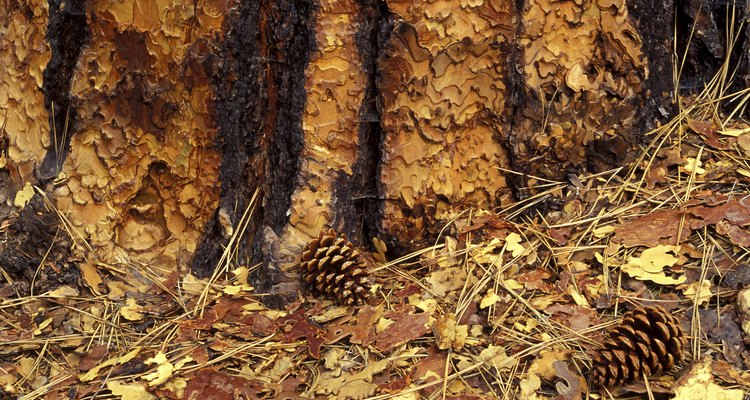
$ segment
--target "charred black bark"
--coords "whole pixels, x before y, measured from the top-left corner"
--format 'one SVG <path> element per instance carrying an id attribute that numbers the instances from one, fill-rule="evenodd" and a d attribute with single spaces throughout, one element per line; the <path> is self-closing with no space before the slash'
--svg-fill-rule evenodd
<path id="1" fill-rule="evenodd" d="M 72 244 L 71 239 L 67 232 L 59 226 L 59 218 L 52 208 L 47 205 L 41 195 L 36 194 L 20 213 L 18 217 L 10 226 L 2 244 L 4 250 L 0 254 L 0 265 L 5 272 L 16 281 L 16 291 L 21 295 L 28 295 L 31 289 L 35 294 L 51 290 L 63 284 L 75 285 L 80 275 L 71 257 L 70 249 Z"/>
<path id="2" fill-rule="evenodd" d="M 259 241 L 254 241 L 257 228 L 265 225 L 280 230 L 287 221 L 286 212 L 289 208 L 302 145 L 301 118 L 305 101 L 304 74 L 312 41 L 310 29 L 311 1 L 277 2 L 270 0 L 243 2 L 237 15 L 227 19 L 227 32 L 221 55 L 223 64 L 213 79 L 217 98 L 214 105 L 219 125 L 219 144 L 222 154 L 220 207 L 207 225 L 206 233 L 193 258 L 191 268 L 199 276 L 206 276 L 212 273 L 222 255 L 230 232 L 221 223 L 220 215 L 227 215 L 232 227 L 236 228 L 256 188 L 261 188 L 260 201 L 256 204 L 252 220 L 240 246 L 239 262 L 248 262 L 258 251 Z M 268 286 L 270 277 L 258 276 L 260 286 Z"/>
<path id="3" fill-rule="evenodd" d="M 35 172 L 40 183 L 45 183 L 57 176 L 67 155 L 71 136 L 75 132 L 76 118 L 76 110 L 71 105 L 70 87 L 74 71 L 84 44 L 89 34 L 85 11 L 85 2 L 79 1 L 67 2 L 59 0 L 49 0 L 49 21 L 47 31 L 47 36 L 51 49 L 51 58 L 43 74 L 43 85 L 42 90 L 45 96 L 45 105 L 49 114 L 51 146 L 48 150 L 42 163 Z"/>
<path id="4" fill-rule="evenodd" d="M 748 69 L 747 37 L 748 31 L 742 28 L 742 21 L 747 18 L 746 2 L 719 0 L 677 0 L 675 4 L 675 18 L 678 66 L 684 63 L 681 69 L 679 87 L 683 94 L 700 92 L 721 68 L 728 55 L 730 67 L 739 66 L 738 76 L 729 92 L 747 87 L 744 80 L 750 73 Z M 731 27 L 735 37 L 731 36 L 727 27 Z M 730 49 L 729 45 L 736 39 L 735 46 Z"/>

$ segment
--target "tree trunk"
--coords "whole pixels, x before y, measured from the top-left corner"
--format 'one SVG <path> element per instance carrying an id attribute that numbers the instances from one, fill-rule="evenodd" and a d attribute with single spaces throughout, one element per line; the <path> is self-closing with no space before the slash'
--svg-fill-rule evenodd
<path id="1" fill-rule="evenodd" d="M 43 259 L 53 260 L 56 268 L 43 268 L 42 285 L 76 278 L 76 262 L 144 264 L 164 275 L 174 271 L 211 275 L 233 235 L 240 240 L 232 255 L 240 265 L 263 261 L 255 282 L 263 288 L 281 292 L 294 290 L 294 272 L 284 272 L 295 262 L 302 246 L 325 227 L 335 227 L 366 248 L 378 236 L 397 254 L 433 243 L 446 223 L 465 209 L 500 209 L 536 193 L 543 180 L 566 180 L 569 175 L 610 169 L 630 161 L 645 133 L 671 112 L 677 78 L 674 69 L 692 36 L 688 61 L 679 76 L 684 89 L 699 89 L 728 53 L 738 60 L 737 81 L 750 82 L 746 30 L 731 50 L 723 27 L 730 8 L 737 11 L 736 27 L 745 8 L 728 5 L 699 6 L 703 1 L 601 0 L 447 0 L 434 2 L 406 0 L 225 0 L 161 2 L 0 0 L 0 58 L 6 67 L 0 71 L 0 124 L 4 138 L 0 193 L 5 214 L 18 214 L 26 182 L 39 186 L 51 201 L 32 200 L 10 227 L 11 237 L 0 259 L 7 274 L 29 280 Z M 253 209 L 246 229 L 239 224 L 247 209 Z M 555 208 L 554 195 L 544 205 Z"/>

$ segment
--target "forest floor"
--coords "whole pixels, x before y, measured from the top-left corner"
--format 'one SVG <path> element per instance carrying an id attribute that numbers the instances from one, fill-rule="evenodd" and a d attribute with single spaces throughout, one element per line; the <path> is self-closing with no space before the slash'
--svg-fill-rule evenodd
<path id="1" fill-rule="evenodd" d="M 648 142 L 633 165 L 593 175 L 572 176 L 564 183 L 538 179 L 537 194 L 504 210 L 468 210 L 457 215 L 434 246 L 380 265 L 373 272 L 375 285 L 367 305 L 344 306 L 306 294 L 282 310 L 267 308 L 246 280 L 253 267 L 234 265 L 231 244 L 225 261 L 210 281 L 173 273 L 164 278 L 150 266 L 98 264 L 95 270 L 82 270 L 80 282 L 30 296 L 19 296 L 8 283 L 0 287 L 0 398 L 95 399 L 252 399 L 263 398 L 482 399 L 486 398 L 549 399 L 615 398 L 744 399 L 750 391 L 750 288 L 750 145 L 750 124 L 734 118 L 750 97 L 750 89 L 727 96 L 716 91 L 717 83 L 698 96 L 680 100 L 680 115 L 647 135 Z M 676 316 L 688 339 L 681 359 L 670 371 L 618 386 L 594 388 L 590 378 L 592 356 L 628 310 L 655 305 Z M 547 207 L 544 214 L 532 211 L 549 198 L 560 199 L 556 207 Z"/>

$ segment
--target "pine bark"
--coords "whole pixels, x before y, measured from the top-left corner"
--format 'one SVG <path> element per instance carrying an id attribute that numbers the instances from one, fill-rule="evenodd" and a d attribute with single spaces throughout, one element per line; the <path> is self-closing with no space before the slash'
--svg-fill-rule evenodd
<path id="1" fill-rule="evenodd" d="M 87 262 L 143 264 L 165 275 L 175 271 L 206 276 L 214 271 L 231 237 L 241 235 L 233 256 L 239 264 L 263 263 L 254 282 L 265 290 L 291 291 L 296 281 L 287 269 L 297 261 L 303 245 L 330 226 L 365 248 L 375 236 L 386 241 L 394 255 L 433 243 L 445 223 L 467 209 L 500 209 L 535 193 L 540 179 L 567 180 L 569 175 L 607 170 L 629 162 L 647 132 L 672 112 L 675 90 L 699 89 L 729 53 L 738 64 L 737 83 L 750 82 L 747 29 L 732 49 L 723 28 L 731 5 L 641 0 L 446 0 L 433 2 L 406 0 L 227 0 L 159 2 L 0 0 L 0 59 L 7 68 L 0 70 L 0 123 L 4 145 L 0 167 L 2 211 L 11 218 L 11 239 L 0 256 L 0 263 L 13 277 L 31 277 L 42 259 L 37 248 L 70 241 Z M 13 202 L 26 183 L 38 186 L 50 201 L 33 200 L 23 214 Z M 677 89 L 673 54 L 684 52 L 694 24 L 701 29 L 691 44 Z M 57 274 L 76 273 L 75 262 L 61 262 Z M 246 230 L 237 226 L 249 206 L 253 212 Z M 736 28 L 746 9 L 734 5 Z M 58 244 L 59 260 L 73 257 Z M 553 196 L 544 206 L 556 207 Z"/>

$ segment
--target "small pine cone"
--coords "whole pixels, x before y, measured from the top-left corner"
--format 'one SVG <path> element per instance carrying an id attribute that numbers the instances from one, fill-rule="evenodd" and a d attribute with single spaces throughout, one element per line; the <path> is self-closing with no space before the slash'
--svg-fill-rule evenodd
<path id="1" fill-rule="evenodd" d="M 319 237 L 309 242 L 303 249 L 300 264 L 302 277 L 306 284 L 315 292 L 332 297 L 344 304 L 361 304 L 369 294 L 370 284 L 367 268 L 360 253 L 344 234 L 339 234 L 333 229 L 320 231 Z"/>
<path id="2" fill-rule="evenodd" d="M 643 307 L 627 312 L 620 324 L 612 329 L 604 343 L 597 351 L 593 358 L 593 366 L 591 372 L 592 385 L 599 387 L 610 387 L 635 381 L 641 378 L 643 374 L 650 375 L 668 371 L 682 358 L 683 349 L 686 343 L 686 337 L 676 317 L 659 307 Z"/>

